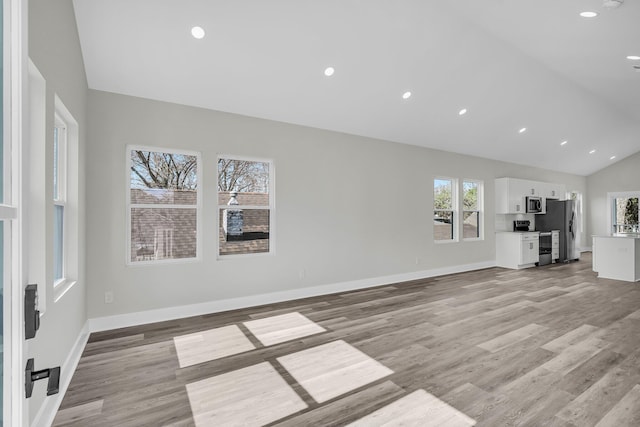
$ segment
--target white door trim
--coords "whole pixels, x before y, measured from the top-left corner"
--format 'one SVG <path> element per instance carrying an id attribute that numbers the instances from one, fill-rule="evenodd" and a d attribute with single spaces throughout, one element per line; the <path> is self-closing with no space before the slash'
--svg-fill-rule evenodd
<path id="1" fill-rule="evenodd" d="M 4 37 L 3 62 L 9 66 L 4 68 L 3 84 L 5 95 L 3 108 L 4 120 L 3 139 L 6 150 L 4 173 L 4 198 L 5 204 L 0 211 L 5 216 L 5 281 L 4 285 L 5 303 L 8 337 L 4 339 L 8 346 L 4 354 L 4 371 L 6 376 L 10 376 L 10 380 L 5 382 L 5 390 L 10 389 L 4 396 L 3 421 L 5 425 L 28 425 L 28 404 L 24 396 L 24 357 L 26 350 L 23 327 L 23 291 L 26 279 L 23 240 L 25 211 L 23 201 L 24 162 L 29 160 L 23 156 L 26 124 L 27 76 L 28 40 L 27 36 L 28 0 L 3 0 L 3 25 Z"/>

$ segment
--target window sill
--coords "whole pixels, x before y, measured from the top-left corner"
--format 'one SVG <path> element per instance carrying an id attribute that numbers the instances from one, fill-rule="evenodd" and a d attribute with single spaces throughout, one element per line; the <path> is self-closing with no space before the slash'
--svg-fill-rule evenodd
<path id="1" fill-rule="evenodd" d="M 54 293 L 54 303 L 56 303 L 78 282 L 70 279 L 62 279 L 56 282 L 55 282 L 53 287 Z"/>
<path id="2" fill-rule="evenodd" d="M 254 258 L 274 256 L 275 254 L 273 250 L 269 252 L 253 253 L 240 254 L 236 254 L 218 255 L 216 260 L 223 261 L 238 259 Z"/>
<path id="3" fill-rule="evenodd" d="M 459 241 L 457 240 L 434 240 L 434 243 L 438 245 L 442 244 L 446 244 L 459 243 Z"/>
<path id="4" fill-rule="evenodd" d="M 200 257 L 194 258 L 183 258 L 167 259 L 155 260 L 127 261 L 126 264 L 127 267 L 156 266 L 163 265 L 182 264 L 186 264 L 197 263 L 202 261 Z"/>
<path id="5" fill-rule="evenodd" d="M 467 238 L 463 239 L 463 242 L 471 242 L 484 241 L 484 238 Z"/>

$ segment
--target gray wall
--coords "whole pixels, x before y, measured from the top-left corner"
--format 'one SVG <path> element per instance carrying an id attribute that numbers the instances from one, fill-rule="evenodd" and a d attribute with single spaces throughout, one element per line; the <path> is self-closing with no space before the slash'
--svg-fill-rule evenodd
<path id="1" fill-rule="evenodd" d="M 43 204 L 45 208 L 44 223 L 41 228 L 46 231 L 39 238 L 40 243 L 47 246 L 44 259 L 29 259 L 29 263 L 42 263 L 43 265 L 30 265 L 29 270 L 45 271 L 43 281 L 38 280 L 40 286 L 46 286 L 46 312 L 41 319 L 41 326 L 35 339 L 29 341 L 26 357 L 34 357 L 37 369 L 62 365 L 67 357 L 86 321 L 86 296 L 84 230 L 84 178 L 87 94 L 87 84 L 71 0 L 30 0 L 29 5 L 29 53 L 32 60 L 46 81 L 46 141 L 33 141 L 34 146 L 46 146 L 45 158 L 47 167 L 42 182 L 31 182 L 36 186 L 44 186 L 47 197 Z M 53 212 L 52 193 L 53 159 L 54 94 L 57 94 L 79 124 L 80 140 L 79 160 L 80 164 L 79 213 L 79 267 L 78 282 L 57 302 L 53 302 L 53 263 L 52 259 L 53 239 Z M 31 421 L 35 416 L 46 399 L 46 388 L 42 381 L 35 386 L 33 397 L 29 400 Z"/>
<path id="2" fill-rule="evenodd" d="M 585 178 L 478 158 L 293 125 L 97 91 L 89 90 L 89 141 L 87 157 L 87 233 L 88 310 L 90 318 L 241 297 L 444 267 L 495 261 L 493 178 L 511 176 L 566 184 L 568 190 L 586 191 Z M 204 196 L 202 233 L 204 258 L 199 262 L 138 266 L 125 266 L 127 173 L 125 166 L 127 144 L 194 150 L 202 153 L 204 180 L 199 184 Z M 215 254 L 216 157 L 219 153 L 273 159 L 276 173 L 276 255 L 218 261 Z M 433 178 L 440 175 L 485 180 L 486 229 L 484 241 L 437 245 L 433 243 Z M 104 291 L 114 291 L 114 303 L 104 304 Z M 306 270 L 304 280 L 299 277 L 300 269 Z"/>
<path id="3" fill-rule="evenodd" d="M 607 235 L 611 233 L 607 219 L 607 212 L 610 208 L 607 203 L 607 193 L 611 192 L 640 191 L 640 152 L 614 164 L 588 177 L 587 181 L 588 185 L 588 203 L 587 208 L 590 213 L 589 229 L 588 230 L 589 242 L 592 235 Z"/>

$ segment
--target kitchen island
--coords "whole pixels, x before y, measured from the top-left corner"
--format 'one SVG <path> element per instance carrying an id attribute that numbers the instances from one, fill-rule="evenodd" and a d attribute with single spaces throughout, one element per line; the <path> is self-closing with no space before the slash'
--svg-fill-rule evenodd
<path id="1" fill-rule="evenodd" d="M 628 234 L 626 235 L 600 236 L 593 236 L 593 271 L 598 272 L 598 277 L 626 281 L 635 282 L 640 280 L 640 235 L 636 234 Z"/>

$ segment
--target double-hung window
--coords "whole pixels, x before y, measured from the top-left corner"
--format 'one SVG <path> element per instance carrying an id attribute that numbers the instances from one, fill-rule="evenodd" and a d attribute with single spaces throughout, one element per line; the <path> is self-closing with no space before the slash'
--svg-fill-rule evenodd
<path id="1" fill-rule="evenodd" d="M 237 156 L 218 156 L 217 182 L 218 192 L 218 256 L 222 257 L 235 255 L 269 253 L 273 253 L 274 211 L 274 174 L 273 161 L 267 160 L 242 158 Z"/>
<path id="2" fill-rule="evenodd" d="M 53 194 L 54 216 L 53 239 L 53 258 L 54 286 L 65 278 L 65 217 L 67 185 L 67 125 L 57 113 L 55 116 L 53 146 Z"/>
<path id="3" fill-rule="evenodd" d="M 193 259 L 199 258 L 201 246 L 199 236 L 201 200 L 200 181 L 200 153 L 144 147 L 128 147 L 127 151 L 129 196 L 128 201 L 128 240 L 127 263 L 134 264 Z"/>
<path id="4" fill-rule="evenodd" d="M 458 236 L 457 223 L 457 180 L 450 178 L 434 178 L 434 241 L 439 242 L 456 241 Z"/>
<path id="5" fill-rule="evenodd" d="M 53 279 L 54 301 L 58 301 L 76 282 L 78 276 L 79 238 L 79 161 L 79 127 L 76 120 L 57 95 L 54 98 L 55 111 L 54 115 L 52 176 L 53 180 L 52 198 L 53 202 L 53 226 L 52 230 L 53 240 Z"/>
<path id="6" fill-rule="evenodd" d="M 473 180 L 463 180 L 462 190 L 463 188 L 463 240 L 481 239 L 483 235 L 482 224 L 483 187 L 482 182 Z"/>

